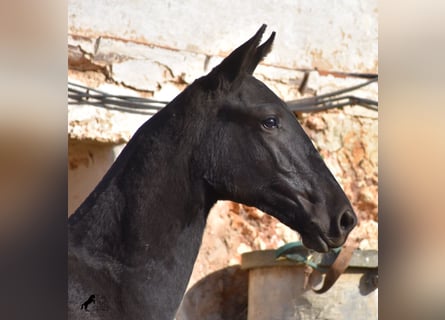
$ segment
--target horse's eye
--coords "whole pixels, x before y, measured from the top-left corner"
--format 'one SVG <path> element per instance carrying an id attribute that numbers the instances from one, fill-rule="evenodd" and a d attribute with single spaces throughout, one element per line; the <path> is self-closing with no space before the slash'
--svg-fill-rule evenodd
<path id="1" fill-rule="evenodd" d="M 263 126 L 268 129 L 277 128 L 278 128 L 278 120 L 274 117 L 270 117 L 268 118 L 262 122 Z"/>

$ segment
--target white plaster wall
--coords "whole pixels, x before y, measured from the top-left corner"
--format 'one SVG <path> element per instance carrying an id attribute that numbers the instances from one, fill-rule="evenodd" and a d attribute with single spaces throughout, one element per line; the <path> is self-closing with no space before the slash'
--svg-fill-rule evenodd
<path id="1" fill-rule="evenodd" d="M 120 1 L 116 0 L 70 0 L 68 8 L 69 14 L 69 33 L 93 36 L 107 36 L 151 44 L 156 46 L 211 55 L 224 55 L 230 52 L 234 46 L 243 42 L 257 30 L 262 23 L 269 24 L 269 32 L 273 30 L 278 31 L 274 50 L 266 59 L 266 63 L 288 68 L 314 68 L 361 72 L 378 72 L 378 50 L 377 46 L 378 30 L 378 11 L 377 0 L 315 0 L 248 0 L 244 1 L 194 0 L 145 1 L 137 0 Z"/>

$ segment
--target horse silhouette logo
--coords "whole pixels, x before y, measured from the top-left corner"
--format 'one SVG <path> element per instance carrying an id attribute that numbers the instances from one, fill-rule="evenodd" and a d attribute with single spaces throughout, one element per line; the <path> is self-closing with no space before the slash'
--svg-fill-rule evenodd
<path id="1" fill-rule="evenodd" d="M 80 307 L 81 311 L 83 309 L 88 312 L 88 305 L 92 303 L 96 303 L 95 299 L 95 295 L 94 294 L 90 296 L 85 302 L 81 304 L 81 309 Z"/>

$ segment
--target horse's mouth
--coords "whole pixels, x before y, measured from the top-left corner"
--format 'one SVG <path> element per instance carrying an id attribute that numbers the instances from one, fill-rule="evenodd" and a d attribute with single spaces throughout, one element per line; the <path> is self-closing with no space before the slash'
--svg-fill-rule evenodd
<path id="1" fill-rule="evenodd" d="M 304 228 L 305 232 L 300 232 L 303 244 L 306 248 L 314 250 L 318 252 L 324 253 L 329 251 L 330 249 L 335 248 L 334 244 L 320 227 L 314 221 L 308 225 Z M 298 195 L 297 197 L 300 204 L 309 217 L 311 214 L 309 213 L 317 212 L 317 206 L 311 201 L 307 199 L 310 198 L 305 195 Z"/>
<path id="2" fill-rule="evenodd" d="M 324 253 L 329 251 L 330 247 L 326 241 L 319 235 L 312 235 L 309 237 L 304 235 L 300 235 L 302 236 L 302 242 L 303 244 L 306 248 L 314 250 L 318 252 Z"/>

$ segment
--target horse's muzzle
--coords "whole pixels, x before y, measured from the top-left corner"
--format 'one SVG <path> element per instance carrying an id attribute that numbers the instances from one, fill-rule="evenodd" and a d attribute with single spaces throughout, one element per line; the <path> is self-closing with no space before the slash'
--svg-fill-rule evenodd
<path id="1" fill-rule="evenodd" d="M 348 207 L 347 209 L 341 211 L 341 213 L 333 217 L 331 216 L 331 222 L 327 224 L 322 223 L 323 219 L 319 219 L 313 218 L 309 225 L 307 226 L 301 234 L 303 243 L 307 248 L 320 252 L 326 252 L 330 249 L 339 247 L 343 245 L 352 229 L 357 225 L 357 218 L 353 210 Z"/>

